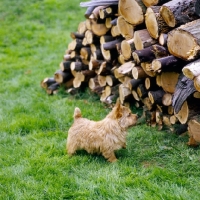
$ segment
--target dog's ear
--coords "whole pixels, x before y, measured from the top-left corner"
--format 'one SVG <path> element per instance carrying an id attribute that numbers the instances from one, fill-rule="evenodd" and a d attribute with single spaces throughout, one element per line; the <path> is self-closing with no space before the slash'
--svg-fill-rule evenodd
<path id="1" fill-rule="evenodd" d="M 122 108 L 120 100 L 118 99 L 114 107 L 114 114 L 116 119 L 123 117 L 122 116 Z"/>
<path id="2" fill-rule="evenodd" d="M 74 116 L 73 114 L 74 119 L 79 118 L 83 115 L 81 115 L 81 111 L 77 106 L 74 111 Z"/>

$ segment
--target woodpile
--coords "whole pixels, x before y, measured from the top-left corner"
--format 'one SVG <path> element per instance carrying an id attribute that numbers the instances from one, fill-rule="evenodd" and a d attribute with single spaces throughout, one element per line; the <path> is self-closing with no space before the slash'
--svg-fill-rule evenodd
<path id="1" fill-rule="evenodd" d="M 71 40 L 60 64 L 60 68 L 55 71 L 54 75 L 41 81 L 41 87 L 45 89 L 48 94 L 54 94 L 58 91 L 59 87 L 63 87 L 68 93 L 73 94 L 77 92 L 82 87 L 87 87 L 93 92 L 99 95 L 100 101 L 109 104 L 113 102 L 119 97 L 122 104 L 131 103 L 138 107 L 143 107 L 143 114 L 138 123 L 145 121 L 149 125 L 153 127 L 157 126 L 159 130 L 166 128 L 172 132 L 178 134 L 182 134 L 188 130 L 190 137 L 188 144 L 192 146 L 198 145 L 200 141 L 200 0 L 194 0 L 100 0 L 90 0 L 79 5 L 87 8 L 85 14 L 84 20 L 78 24 L 77 30 L 71 33 Z"/>

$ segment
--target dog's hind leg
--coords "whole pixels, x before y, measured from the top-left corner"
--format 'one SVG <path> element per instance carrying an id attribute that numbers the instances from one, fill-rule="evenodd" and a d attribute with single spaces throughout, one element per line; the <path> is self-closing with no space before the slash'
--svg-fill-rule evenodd
<path id="1" fill-rule="evenodd" d="M 117 160 L 116 156 L 115 155 L 114 151 L 112 152 L 107 152 L 103 153 L 103 156 L 110 162 L 116 162 Z"/>

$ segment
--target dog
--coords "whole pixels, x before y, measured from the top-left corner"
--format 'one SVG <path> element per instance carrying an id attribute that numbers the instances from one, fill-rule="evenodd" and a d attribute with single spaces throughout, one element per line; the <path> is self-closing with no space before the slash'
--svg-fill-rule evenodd
<path id="1" fill-rule="evenodd" d="M 130 109 L 120 104 L 119 100 L 115 105 L 112 110 L 103 120 L 99 121 L 93 121 L 82 117 L 81 110 L 77 107 L 75 108 L 73 118 L 74 116 L 74 121 L 73 125 L 69 128 L 66 146 L 68 155 L 72 155 L 76 153 L 77 150 L 85 150 L 91 154 L 97 153 L 98 154 L 102 154 L 104 158 L 110 162 L 114 162 L 118 160 L 115 155 L 115 151 L 122 148 L 126 148 L 126 141 L 127 129 L 132 126 L 136 124 L 137 120 L 137 114 L 132 114 Z"/>

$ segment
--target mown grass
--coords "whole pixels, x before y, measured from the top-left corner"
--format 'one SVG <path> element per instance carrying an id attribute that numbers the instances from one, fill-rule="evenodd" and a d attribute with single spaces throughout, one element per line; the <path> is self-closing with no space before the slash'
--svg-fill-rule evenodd
<path id="1" fill-rule="evenodd" d="M 121 150 L 116 153 L 119 160 L 113 164 L 108 163 L 102 156 L 89 155 L 83 151 L 79 152 L 75 157 L 69 158 L 65 150 L 67 131 L 71 125 L 74 106 L 80 107 L 84 116 L 91 119 L 98 120 L 104 118 L 110 109 L 102 104 L 98 99 L 87 91 L 74 97 L 66 95 L 62 92 L 55 96 L 49 96 L 40 88 L 40 82 L 43 78 L 51 76 L 58 68 L 63 55 L 70 40 L 70 32 L 77 30 L 79 22 L 84 20 L 85 9 L 79 7 L 80 0 L 45 0 L 13 1 L 1 0 L 0 5 L 0 72 L 1 76 L 0 101 L 0 199 L 4 200 L 9 199 L 25 200 L 38 199 L 88 199 L 94 200 L 101 199 L 127 200 L 140 199 L 144 200 L 175 199 L 199 199 L 200 193 L 199 187 L 200 177 L 200 158 L 199 149 L 188 148 L 186 144 L 188 136 L 180 137 L 142 125 L 129 129 L 127 150 Z"/>

